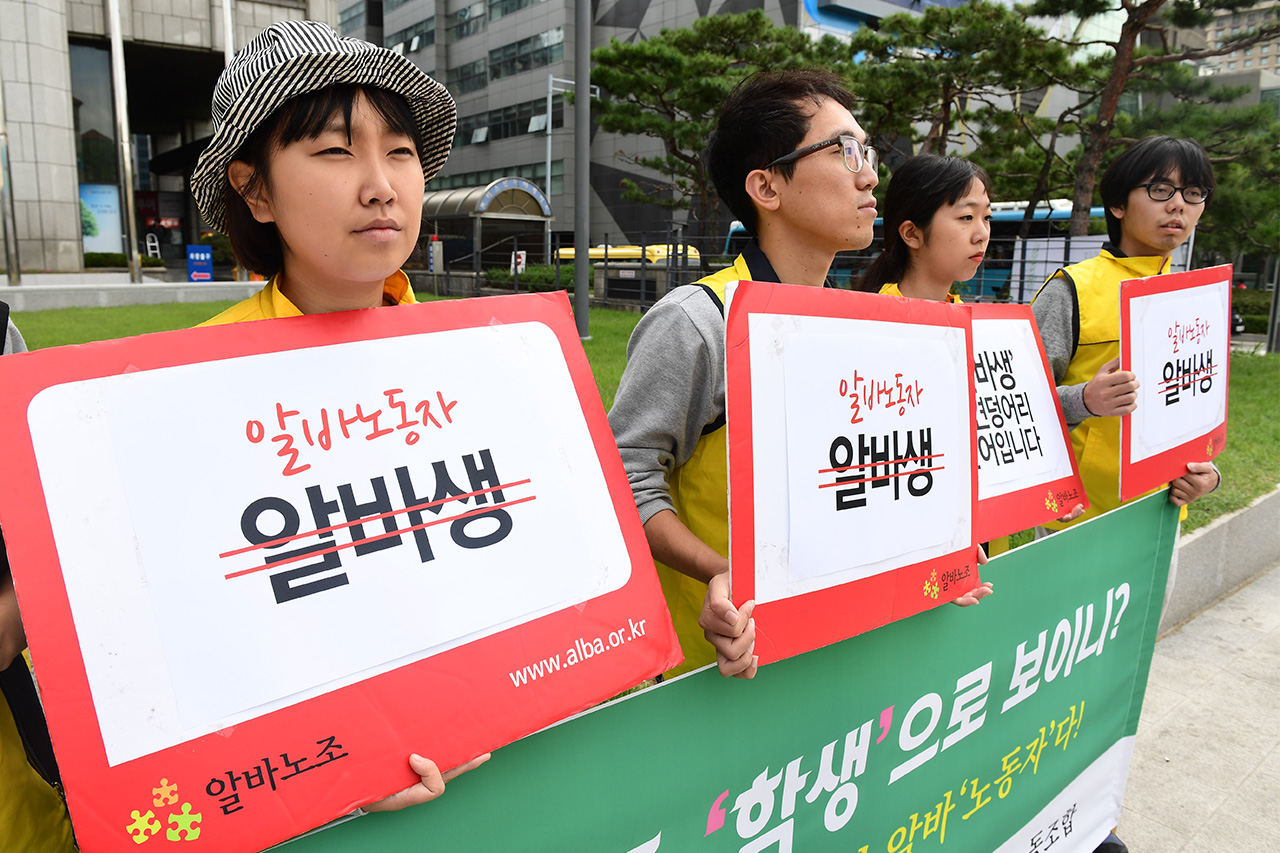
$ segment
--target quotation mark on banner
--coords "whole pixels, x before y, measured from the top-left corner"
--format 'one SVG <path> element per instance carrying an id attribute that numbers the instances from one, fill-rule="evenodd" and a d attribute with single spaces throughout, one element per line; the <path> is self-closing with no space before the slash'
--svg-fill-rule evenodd
<path id="1" fill-rule="evenodd" d="M 197 840 L 202 832 L 198 826 L 202 819 L 202 813 L 192 813 L 192 803 L 182 803 L 180 813 L 170 812 L 166 819 L 171 828 L 165 829 L 165 838 L 172 842 Z M 133 809 L 130 814 L 131 822 L 125 826 L 125 830 L 136 844 L 141 845 L 160 833 L 164 827 L 153 810 L 148 809 L 145 813 Z M 151 788 L 152 804 L 160 808 L 177 804 L 179 800 L 178 786 L 165 778 L 161 778 L 158 786 Z"/>

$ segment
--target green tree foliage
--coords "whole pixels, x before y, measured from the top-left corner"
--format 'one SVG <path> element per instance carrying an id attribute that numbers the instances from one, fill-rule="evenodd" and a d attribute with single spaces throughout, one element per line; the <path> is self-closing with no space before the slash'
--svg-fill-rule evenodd
<path id="1" fill-rule="evenodd" d="M 1228 263 L 1241 251 L 1280 255 L 1280 121 L 1271 103 L 1246 107 L 1232 105 L 1249 88 L 1215 86 L 1211 77 L 1198 77 L 1186 66 L 1178 65 L 1162 68 L 1158 78 L 1149 80 L 1136 87 L 1146 102 L 1140 111 L 1117 115 L 1115 140 L 1126 143 L 1157 133 L 1197 139 L 1204 145 L 1213 164 L 1218 185 L 1197 231 L 1197 253 L 1205 251 Z"/>
<path id="2" fill-rule="evenodd" d="M 1060 42 L 1073 51 L 1092 57 L 1079 65 L 1080 77 L 1063 83 L 1080 95 L 1079 103 L 1058 116 L 1065 123 L 1075 123 L 1083 140 L 1074 171 L 1072 233 L 1086 234 L 1088 210 L 1093 201 L 1095 185 L 1107 153 L 1123 140 L 1115 132 L 1123 96 L 1132 83 L 1159 76 L 1160 67 L 1219 56 L 1280 35 L 1280 18 L 1269 16 L 1262 25 L 1242 32 L 1215 48 L 1178 48 L 1173 33 L 1178 28 L 1203 28 L 1212 22 L 1215 12 L 1251 9 L 1259 0 L 1054 0 L 1034 0 L 1026 9 L 1029 14 L 1056 17 L 1069 14 L 1084 23 L 1105 13 L 1118 13 L 1124 17 L 1118 34 L 1113 40 L 1083 41 L 1071 37 Z M 1144 49 L 1143 44 L 1158 45 Z"/>
<path id="3" fill-rule="evenodd" d="M 884 17 L 876 28 L 863 28 L 852 35 L 846 73 L 859 97 L 858 116 L 864 128 L 880 145 L 908 153 L 940 153 L 957 145 L 970 150 L 978 140 L 977 116 L 986 120 L 1011 114 L 1024 97 L 1035 96 L 1070 70 L 1068 52 L 1062 45 L 1046 40 L 1044 31 L 1028 23 L 1020 10 L 981 0 L 955 8 L 928 6 L 921 14 L 902 13 Z M 1005 131 L 1026 135 L 1028 127 L 1006 126 Z"/>
<path id="4" fill-rule="evenodd" d="M 88 207 L 82 199 L 80 205 L 82 232 L 85 237 L 93 237 L 98 235 L 99 231 L 96 217 Z"/>
<path id="5" fill-rule="evenodd" d="M 624 197 L 634 201 L 657 204 L 670 209 L 689 209 L 703 236 L 716 231 L 719 200 L 699 155 L 718 109 L 738 81 L 758 70 L 827 64 L 820 51 L 834 51 L 834 39 L 815 44 L 802 31 L 775 25 L 763 12 L 755 11 L 739 15 L 727 14 L 700 18 L 690 28 L 664 30 L 643 42 L 623 43 L 616 39 L 592 52 L 592 82 L 601 86 L 603 96 L 592 101 L 593 119 L 606 131 L 650 137 L 662 142 L 662 153 L 654 155 L 620 151 L 618 155 L 629 162 L 665 175 L 668 183 L 643 186 L 633 181 L 624 181 Z M 672 190 L 670 199 L 655 198 L 656 191 Z"/>

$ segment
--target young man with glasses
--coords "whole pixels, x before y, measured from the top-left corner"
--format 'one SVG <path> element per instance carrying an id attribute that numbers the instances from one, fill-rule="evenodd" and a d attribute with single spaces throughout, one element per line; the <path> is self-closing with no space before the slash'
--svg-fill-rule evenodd
<path id="1" fill-rule="evenodd" d="M 1099 184 L 1110 239 L 1098 256 L 1055 272 L 1037 294 L 1032 306 L 1055 378 L 1082 480 L 1092 506 L 1079 520 L 1045 525 L 1058 529 L 1119 507 L 1119 417 L 1136 410 L 1138 383 L 1134 373 L 1119 370 L 1119 282 L 1169 272 L 1171 253 L 1190 237 L 1216 184 L 1205 149 L 1197 141 L 1160 136 L 1143 139 L 1122 153 L 1104 174 Z M 1188 462 L 1187 473 L 1170 483 L 1169 501 L 1182 508 L 1181 519 L 1186 519 L 1186 505 L 1220 485 L 1220 472 L 1211 462 Z M 1113 832 L 1094 853 L 1123 853 L 1128 849 Z M 1177 550 L 1175 546 L 1165 597 L 1166 607 L 1176 576 Z"/>
<path id="2" fill-rule="evenodd" d="M 834 75 L 814 70 L 755 74 L 737 87 L 723 106 L 703 155 L 720 196 L 754 239 L 732 265 L 689 286 L 675 288 L 649 310 L 633 332 L 628 348 L 628 362 L 609 416 L 685 656 L 673 675 L 717 661 L 723 675 L 750 677 L 755 674 L 753 604 L 735 610 L 729 598 L 723 298 L 725 285 L 738 279 L 822 286 L 837 251 L 863 249 L 871 243 L 875 217 L 876 155 L 850 111 L 854 98 Z"/>
<path id="3" fill-rule="evenodd" d="M 1110 241 L 1096 257 L 1060 270 L 1047 281 L 1031 304 L 1058 385 L 1057 389 L 1091 506 L 1080 521 L 1119 506 L 1119 418 L 1136 410 L 1138 382 L 1134 373 L 1119 370 L 1119 282 L 1169 272 L 1171 254 L 1190 237 L 1216 184 L 1205 149 L 1193 140 L 1162 136 L 1145 138 L 1122 153 L 1101 178 L 1100 187 Z M 1210 462 L 1190 462 L 1186 474 L 1171 483 L 1170 501 L 1181 507 L 1216 488 L 1221 476 Z"/>

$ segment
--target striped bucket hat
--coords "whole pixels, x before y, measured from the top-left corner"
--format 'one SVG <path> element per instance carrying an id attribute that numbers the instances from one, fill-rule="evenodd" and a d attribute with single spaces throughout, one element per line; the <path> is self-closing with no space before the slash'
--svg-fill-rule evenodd
<path id="1" fill-rule="evenodd" d="M 257 127 L 290 98 L 337 84 L 361 84 L 385 89 L 404 96 L 423 142 L 419 154 L 426 181 L 438 172 L 448 155 L 456 123 L 456 107 L 446 89 L 401 55 L 361 40 L 341 37 L 326 24 L 314 21 L 276 22 L 250 41 L 235 55 L 215 85 L 212 106 L 214 134 L 209 145 L 201 155 L 191 181 L 193 195 L 207 223 L 220 231 L 227 230 L 223 192 L 227 169 L 235 154 Z"/>

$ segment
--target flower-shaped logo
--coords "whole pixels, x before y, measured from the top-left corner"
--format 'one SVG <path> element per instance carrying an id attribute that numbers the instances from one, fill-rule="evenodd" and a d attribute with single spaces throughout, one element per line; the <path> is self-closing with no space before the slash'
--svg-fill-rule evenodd
<path id="1" fill-rule="evenodd" d="M 1044 502 L 1047 510 L 1056 514 L 1060 512 L 1060 506 L 1052 491 L 1049 491 Z"/>

